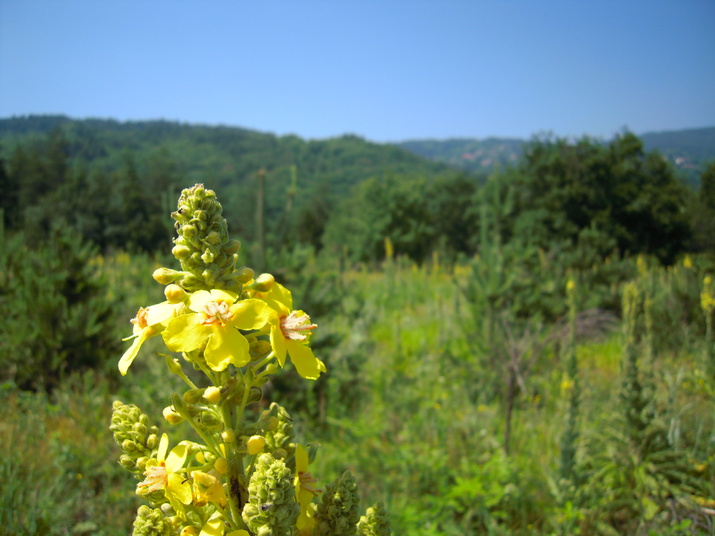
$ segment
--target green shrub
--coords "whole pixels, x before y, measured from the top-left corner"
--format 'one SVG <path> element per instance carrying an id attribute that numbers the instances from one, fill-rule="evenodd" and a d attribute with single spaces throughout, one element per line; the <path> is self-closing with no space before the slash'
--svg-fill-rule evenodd
<path id="1" fill-rule="evenodd" d="M 0 330 L 0 381 L 10 381 L 25 389 L 53 389 L 64 374 L 77 370 L 100 368 L 119 351 L 119 338 L 116 333 L 117 321 L 117 307 L 107 299 L 107 288 L 92 261 L 96 256 L 95 248 L 82 242 L 66 230 L 55 230 L 44 244 L 27 244 L 22 234 L 7 236 L 0 231 L 0 309 L 4 312 Z"/>

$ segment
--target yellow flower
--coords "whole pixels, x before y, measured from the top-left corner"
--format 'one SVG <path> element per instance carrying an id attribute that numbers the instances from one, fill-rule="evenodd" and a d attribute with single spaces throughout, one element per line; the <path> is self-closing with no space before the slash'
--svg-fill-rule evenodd
<path id="1" fill-rule="evenodd" d="M 214 512 L 212 515 L 203 526 L 198 536 L 223 536 L 225 531 L 225 521 L 220 512 Z M 229 532 L 226 536 L 249 536 L 249 533 L 245 530 L 241 529 Z"/>
<path id="2" fill-rule="evenodd" d="M 307 344 L 312 331 L 317 325 L 311 323 L 310 317 L 302 311 L 292 309 L 292 296 L 289 290 L 276 282 L 269 292 L 262 297 L 274 312 L 271 319 L 270 341 L 274 352 L 281 366 L 285 364 L 286 354 L 290 356 L 292 362 L 301 376 L 308 379 L 317 379 L 321 373 L 326 371 L 324 363 L 314 356 L 312 350 Z"/>
<path id="3" fill-rule="evenodd" d="M 144 474 L 146 478 L 137 485 L 137 493 L 144 495 L 160 490 L 164 491 L 166 497 L 176 512 L 183 512 L 183 506 L 192 503 L 192 495 L 191 486 L 186 478 L 179 472 L 183 467 L 188 455 L 188 442 L 181 442 L 167 454 L 169 440 L 167 435 L 163 433 L 160 443 L 156 459 L 149 460 Z"/>
<path id="4" fill-rule="evenodd" d="M 141 347 L 145 341 L 161 332 L 165 327 L 166 322 L 174 315 L 177 305 L 168 302 L 164 302 L 145 308 L 140 308 L 135 318 L 131 320 L 133 326 L 133 335 L 124 339 L 127 340 L 134 338 L 133 344 L 125 351 L 118 364 L 119 369 L 122 375 L 126 375 L 128 369 L 138 354 Z"/>
<path id="5" fill-rule="evenodd" d="M 300 530 L 314 527 L 316 522 L 313 516 L 314 512 L 310 506 L 315 495 L 321 491 L 316 489 L 317 479 L 308 472 L 309 458 L 306 450 L 301 444 L 297 444 L 295 453 L 296 467 L 296 475 L 294 480 L 294 484 L 296 492 L 296 498 L 300 506 L 300 514 L 296 522 L 296 527 Z"/>
<path id="6" fill-rule="evenodd" d="M 191 475 L 193 479 L 194 489 L 194 505 L 198 507 L 204 506 L 208 503 L 212 503 L 218 505 L 222 508 L 226 507 L 227 501 L 221 480 L 216 474 L 208 473 L 201 471 L 192 471 Z"/>
<path id="7" fill-rule="evenodd" d="M 249 330 L 262 328 L 271 318 L 271 310 L 262 300 L 252 299 L 237 301 L 236 293 L 220 290 L 200 290 L 189 296 L 189 307 L 192 313 L 181 315 L 171 319 L 162 335 L 167 346 L 171 351 L 186 352 L 204 348 L 204 355 L 210 368 L 216 371 L 223 371 L 230 364 L 240 367 L 246 365 L 250 360 L 248 340 L 237 330 Z"/>

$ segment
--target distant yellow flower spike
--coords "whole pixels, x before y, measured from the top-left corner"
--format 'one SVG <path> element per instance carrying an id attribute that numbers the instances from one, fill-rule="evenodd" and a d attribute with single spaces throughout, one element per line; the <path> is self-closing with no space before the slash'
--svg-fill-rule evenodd
<path id="1" fill-rule="evenodd" d="M 258 329 L 267 324 L 271 317 L 271 310 L 263 301 L 255 299 L 236 301 L 237 297 L 234 293 L 215 289 L 210 291 L 201 290 L 192 294 L 189 299 L 189 307 L 192 312 L 173 318 L 168 324 L 162 335 L 167 346 L 170 350 L 178 352 L 188 352 L 203 348 L 207 363 L 212 370 L 223 371 L 230 363 L 240 368 L 250 362 L 249 343 L 238 329 L 249 330 Z"/>

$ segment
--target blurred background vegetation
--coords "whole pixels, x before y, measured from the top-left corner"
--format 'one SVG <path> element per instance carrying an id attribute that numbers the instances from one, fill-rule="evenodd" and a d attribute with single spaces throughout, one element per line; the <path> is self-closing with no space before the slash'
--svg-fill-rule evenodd
<path id="1" fill-rule="evenodd" d="M 39 116 L 0 120 L 0 308 L 0 440 L 3 444 L 0 530 L 7 534 L 127 534 L 138 503 L 108 430 L 112 399 L 131 400 L 159 422 L 169 388 L 161 359 L 142 358 L 120 382 L 116 365 L 136 309 L 162 300 L 161 288 L 149 277 L 155 266 L 168 265 L 173 229 L 170 216 L 181 189 L 200 181 L 217 192 L 233 236 L 242 240 L 241 263 L 271 272 L 294 291 L 295 303 L 318 323 L 313 345 L 329 372 L 315 383 L 300 382 L 290 367 L 275 379 L 267 396 L 289 407 L 303 440 L 323 444 L 314 471 L 326 483 L 347 468 L 356 473 L 366 505 L 382 499 L 392 513 L 394 533 L 415 535 L 508 534 L 715 534 L 715 354 L 712 325 L 715 261 L 715 129 L 671 135 L 658 151 L 628 131 L 609 141 L 545 136 L 513 145 L 462 141 L 380 145 L 352 136 L 314 142 L 238 129 L 163 122 L 124 123 Z"/>

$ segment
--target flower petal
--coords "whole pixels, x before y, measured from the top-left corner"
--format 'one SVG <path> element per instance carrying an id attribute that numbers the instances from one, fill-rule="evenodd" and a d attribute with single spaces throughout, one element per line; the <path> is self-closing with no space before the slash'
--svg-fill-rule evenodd
<path id="1" fill-rule="evenodd" d="M 302 444 L 297 444 L 295 452 L 296 470 L 297 473 L 303 473 L 308 471 L 309 459 L 308 453 Z"/>
<path id="2" fill-rule="evenodd" d="M 172 317 L 177 308 L 177 304 L 172 304 L 168 302 L 164 302 L 147 307 L 147 324 L 151 326 L 164 323 Z"/>
<path id="3" fill-rule="evenodd" d="M 171 319 L 162 334 L 165 343 L 171 351 L 180 352 L 187 352 L 198 349 L 202 346 L 211 332 L 210 329 L 202 325 L 199 315 L 191 313 L 179 316 Z"/>
<path id="4" fill-rule="evenodd" d="M 262 299 L 281 316 L 289 314 L 292 309 L 292 294 L 288 289 L 278 283 L 274 283 L 272 286 L 270 291 L 264 294 L 260 294 Z"/>
<path id="5" fill-rule="evenodd" d="M 240 301 L 231 306 L 230 310 L 235 315 L 230 323 L 240 329 L 246 330 L 259 329 L 268 323 L 271 318 L 272 312 L 271 308 L 262 300 L 252 298 Z"/>
<path id="6" fill-rule="evenodd" d="M 168 472 L 172 473 L 177 471 L 182 468 L 188 456 L 187 444 L 185 442 L 181 442 L 175 447 L 169 453 L 165 461 L 165 466 Z"/>
<path id="7" fill-rule="evenodd" d="M 198 536 L 222 536 L 224 533 L 224 522 L 221 517 L 219 512 L 215 512 L 203 526 Z M 245 532 L 246 536 L 249 533 L 245 531 L 233 531 L 231 534 L 234 532 Z"/>
<path id="8" fill-rule="evenodd" d="M 280 320 L 277 319 L 271 322 L 270 341 L 273 351 L 281 367 L 284 366 L 286 357 L 286 345 L 284 337 L 280 328 Z"/>
<path id="9" fill-rule="evenodd" d="M 210 291 L 202 290 L 197 291 L 190 295 L 189 300 L 189 308 L 196 312 L 200 312 L 204 306 L 211 302 L 222 301 L 232 304 L 237 300 L 237 294 L 227 291 L 214 289 Z"/>
<path id="10" fill-rule="evenodd" d="M 228 364 L 232 363 L 237 367 L 241 367 L 245 365 L 250 361 L 249 348 L 249 344 L 245 337 L 237 330 L 229 325 L 222 327 L 215 327 L 209 339 L 204 353 L 207 363 L 212 370 L 217 371 L 225 370 Z"/>
<path id="11" fill-rule="evenodd" d="M 310 347 L 298 341 L 288 340 L 284 339 L 291 360 L 299 374 L 304 378 L 309 379 L 317 379 L 321 373 L 326 371 L 324 363 L 315 357 Z"/>
<path id="12" fill-rule="evenodd" d="M 140 348 L 145 341 L 152 336 L 159 333 L 151 327 L 148 327 L 141 330 L 138 337 L 135 338 L 131 346 L 128 348 L 120 359 L 118 365 L 119 370 L 122 375 L 126 375 L 129 368 L 138 354 Z"/>
<path id="13" fill-rule="evenodd" d="M 169 473 L 166 494 L 173 506 L 174 502 L 170 500 L 174 498 L 186 506 L 191 503 L 193 499 L 191 488 L 191 486 L 185 477 L 176 473 Z"/>
<path id="14" fill-rule="evenodd" d="M 165 432 L 161 437 L 157 455 L 157 461 L 164 461 L 167 453 L 169 441 L 168 435 Z"/>

